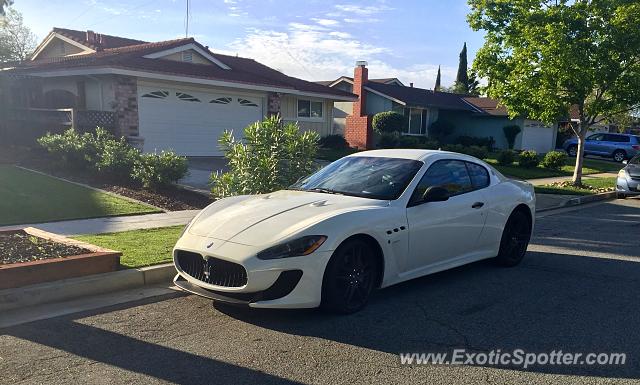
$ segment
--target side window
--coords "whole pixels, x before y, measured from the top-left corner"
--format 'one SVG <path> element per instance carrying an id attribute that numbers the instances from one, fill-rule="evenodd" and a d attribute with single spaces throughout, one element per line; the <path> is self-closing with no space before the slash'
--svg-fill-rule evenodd
<path id="1" fill-rule="evenodd" d="M 475 163 L 467 162 L 467 166 L 471 181 L 474 189 L 480 189 L 484 188 L 488 186 L 490 182 L 489 174 L 486 168 L 482 166 Z"/>
<path id="2" fill-rule="evenodd" d="M 412 196 L 411 201 L 414 202 L 420 199 L 428 187 L 437 186 L 446 188 L 452 196 L 464 193 L 473 190 L 473 187 L 465 162 L 457 160 L 440 160 L 431 165 L 422 178 Z"/>
<path id="3" fill-rule="evenodd" d="M 603 139 L 603 135 L 601 134 L 595 134 L 588 137 L 587 136 L 587 140 L 600 141 Z"/>

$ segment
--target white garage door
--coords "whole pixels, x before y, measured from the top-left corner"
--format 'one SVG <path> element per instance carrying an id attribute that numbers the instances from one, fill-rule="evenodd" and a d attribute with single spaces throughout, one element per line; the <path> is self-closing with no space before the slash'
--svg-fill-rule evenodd
<path id="1" fill-rule="evenodd" d="M 551 126 L 546 125 L 543 123 L 535 121 L 525 121 L 522 136 L 521 149 L 526 150 L 534 150 L 539 153 L 545 153 L 551 151 L 555 148 L 555 129 Z"/>
<path id="2" fill-rule="evenodd" d="M 218 146 L 218 139 L 225 130 L 233 130 L 237 137 L 241 136 L 241 130 L 248 125 L 262 119 L 262 98 L 256 97 L 242 96 L 228 93 L 208 93 L 162 87 L 146 86 L 139 86 L 139 127 L 140 135 L 144 140 L 144 152 L 151 152 L 165 150 L 173 150 L 180 155 L 197 156 L 218 156 L 223 155 Z"/>

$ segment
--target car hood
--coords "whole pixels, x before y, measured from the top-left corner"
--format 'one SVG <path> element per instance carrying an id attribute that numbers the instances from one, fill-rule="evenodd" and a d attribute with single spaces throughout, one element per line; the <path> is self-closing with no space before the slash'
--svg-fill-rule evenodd
<path id="1" fill-rule="evenodd" d="M 387 206 L 389 201 L 383 201 L 356 197 L 301 191 L 282 190 L 273 193 L 253 196 L 227 198 L 211 204 L 199 214 L 189 228 L 188 232 L 195 235 L 254 246 L 271 243 L 299 231 L 324 219 L 342 212 L 363 209 L 370 206 Z"/>

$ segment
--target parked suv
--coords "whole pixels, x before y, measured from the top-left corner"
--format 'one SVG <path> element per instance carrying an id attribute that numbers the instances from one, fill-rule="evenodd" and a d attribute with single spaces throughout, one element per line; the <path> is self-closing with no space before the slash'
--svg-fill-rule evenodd
<path id="1" fill-rule="evenodd" d="M 619 162 L 631 158 L 640 152 L 640 136 L 628 134 L 606 133 L 597 133 L 587 137 L 585 144 L 585 155 L 596 155 L 606 157 L 611 157 L 614 161 Z M 577 139 L 573 138 L 564 142 L 563 147 L 566 152 L 571 156 L 576 156 L 578 146 Z"/>

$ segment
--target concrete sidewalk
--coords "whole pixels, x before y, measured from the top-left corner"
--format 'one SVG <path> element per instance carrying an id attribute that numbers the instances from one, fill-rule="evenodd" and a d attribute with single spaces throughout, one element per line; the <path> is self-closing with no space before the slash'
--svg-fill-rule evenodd
<path id="1" fill-rule="evenodd" d="M 547 184 L 566 181 L 571 180 L 573 176 L 564 176 L 560 177 L 540 178 L 526 180 L 535 186 L 545 185 Z M 611 172 L 606 173 L 601 173 L 595 174 L 583 175 L 583 179 L 605 178 L 612 177 L 616 177 L 618 173 Z"/>
<path id="2" fill-rule="evenodd" d="M 129 216 L 109 217 L 42 223 L 0 227 L 0 230 L 20 229 L 26 227 L 33 227 L 64 236 L 118 232 L 132 230 L 165 227 L 179 225 L 185 225 L 201 210 L 186 210 L 163 213 Z"/>

